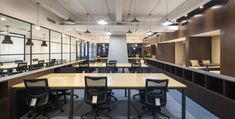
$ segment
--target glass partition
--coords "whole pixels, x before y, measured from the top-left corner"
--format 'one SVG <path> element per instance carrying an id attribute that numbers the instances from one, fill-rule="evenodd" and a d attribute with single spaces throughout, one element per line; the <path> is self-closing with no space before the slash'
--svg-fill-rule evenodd
<path id="1" fill-rule="evenodd" d="M 76 44 L 77 40 L 76 42 L 77 39 L 73 37 L 71 37 L 71 61 L 75 61 L 76 59 Z"/>
<path id="2" fill-rule="evenodd" d="M 63 49 L 62 47 L 63 51 L 63 62 L 71 61 L 70 60 L 70 36 L 66 35 L 64 36 L 63 37 L 63 44 L 62 42 Z"/>
<path id="3" fill-rule="evenodd" d="M 30 37 L 30 24 L 8 17 L 1 15 L 0 16 L 1 17 L 0 24 L 0 62 L 7 63 L 12 63 L 16 61 L 17 60 L 23 60 L 29 62 L 29 60 L 25 58 L 25 52 L 24 43 L 26 40 L 26 39 Z"/>
<path id="4" fill-rule="evenodd" d="M 32 34 L 32 59 L 48 61 L 49 59 L 49 30 L 44 28 L 39 29 L 41 30 L 36 30 L 34 26 L 33 25 Z M 28 53 L 29 53 L 28 49 L 30 49 L 30 45 L 26 43 L 27 54 Z M 30 41 L 25 41 L 28 42 Z"/>
<path id="5" fill-rule="evenodd" d="M 51 36 L 50 47 L 50 54 L 51 52 L 50 56 L 50 59 L 55 59 L 61 63 L 62 56 L 61 51 L 62 51 L 61 46 L 62 34 L 58 32 L 52 31 L 51 30 L 51 34 L 50 38 Z"/>

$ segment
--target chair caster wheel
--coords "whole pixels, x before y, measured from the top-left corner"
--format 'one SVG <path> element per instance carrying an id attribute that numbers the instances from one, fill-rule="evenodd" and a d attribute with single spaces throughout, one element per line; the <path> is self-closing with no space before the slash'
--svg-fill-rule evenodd
<path id="1" fill-rule="evenodd" d="M 62 108 L 60 111 L 61 113 L 65 111 L 63 110 Z"/>

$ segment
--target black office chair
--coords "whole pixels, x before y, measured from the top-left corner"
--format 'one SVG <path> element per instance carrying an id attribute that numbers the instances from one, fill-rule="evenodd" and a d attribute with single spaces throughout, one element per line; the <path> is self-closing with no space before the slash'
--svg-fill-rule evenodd
<path id="1" fill-rule="evenodd" d="M 109 63 L 117 63 L 117 60 L 109 60 Z"/>
<path id="2" fill-rule="evenodd" d="M 48 118 L 49 118 L 48 113 L 49 111 L 56 110 L 60 110 L 60 112 L 61 112 L 65 111 L 58 105 L 58 100 L 57 95 L 53 94 L 51 90 L 49 89 L 48 84 L 48 80 L 46 79 L 24 79 L 25 89 L 26 87 L 26 93 L 28 97 L 29 101 L 28 104 L 30 108 L 30 110 L 28 114 L 28 118 L 35 116 L 32 118 L 35 118 L 42 114 Z"/>
<path id="3" fill-rule="evenodd" d="M 27 94 L 30 100 L 29 104 L 30 108 L 30 112 L 28 114 L 28 118 L 32 117 L 33 116 L 35 118 L 41 114 L 43 114 L 43 116 L 47 116 L 48 119 L 49 117 L 48 118 L 49 105 L 49 101 L 50 91 L 48 86 L 48 82 L 47 79 L 25 79 L 24 82 L 26 90 L 26 94 Z"/>
<path id="4" fill-rule="evenodd" d="M 130 67 L 129 72 L 134 73 L 136 72 L 137 74 L 138 72 L 142 73 L 141 70 L 141 63 L 139 63 L 133 62 L 135 63 L 131 63 L 131 69 Z"/>
<path id="5" fill-rule="evenodd" d="M 17 60 L 16 59 L 15 64 L 22 63 L 25 61 L 21 60 Z"/>
<path id="6" fill-rule="evenodd" d="M 116 63 L 106 63 L 106 67 L 102 68 L 101 69 L 99 72 L 104 73 L 116 73 L 117 71 Z"/>
<path id="7" fill-rule="evenodd" d="M 35 62 L 39 61 L 38 58 L 31 59 L 33 60 L 31 61 Z"/>
<path id="8" fill-rule="evenodd" d="M 168 88 L 167 90 L 168 84 L 168 79 L 159 79 L 161 80 L 155 79 L 146 79 L 145 87 L 144 92 L 144 104 L 143 109 L 145 109 L 144 112 L 140 113 L 138 116 L 139 119 L 141 119 L 142 115 L 150 111 L 155 119 L 158 115 L 157 114 L 161 115 L 170 119 L 170 117 L 165 114 L 161 112 L 161 108 L 166 106 L 167 102 L 167 94 Z"/>
<path id="9" fill-rule="evenodd" d="M 21 73 L 26 72 L 28 68 L 27 63 L 28 62 L 24 62 L 22 63 L 18 63 L 17 68 L 16 69 L 17 73 Z"/>
<path id="10" fill-rule="evenodd" d="M 110 116 L 106 114 L 101 112 L 101 111 L 106 110 L 110 111 L 110 108 L 108 107 L 101 107 L 103 108 L 99 107 L 106 104 L 109 102 L 108 100 L 107 85 L 107 77 L 93 77 L 85 76 L 85 85 L 84 100 L 86 103 L 92 106 L 92 111 L 86 113 L 82 115 L 81 114 L 81 119 L 82 118 L 91 114 L 94 114 L 94 119 L 96 119 L 96 117 L 100 115 L 100 114 L 105 116 L 111 118 Z"/>
<path id="11" fill-rule="evenodd" d="M 78 73 L 84 73 L 82 72 L 89 73 L 90 73 L 89 64 L 89 62 L 82 62 L 80 63 L 79 64 L 79 68 L 76 69 Z"/>
<path id="12" fill-rule="evenodd" d="M 30 69 L 31 70 L 35 70 L 40 69 L 44 67 L 44 60 L 39 60 L 37 64 L 30 66 L 29 70 Z"/>
<path id="13" fill-rule="evenodd" d="M 50 67 L 55 65 L 56 63 L 56 59 L 51 59 L 51 62 L 50 60 L 47 64 L 46 62 L 46 67 Z"/>

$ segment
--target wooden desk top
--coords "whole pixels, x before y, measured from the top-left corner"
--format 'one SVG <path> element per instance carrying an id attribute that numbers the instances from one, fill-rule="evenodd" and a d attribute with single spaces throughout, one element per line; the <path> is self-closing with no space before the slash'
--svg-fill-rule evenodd
<path id="1" fill-rule="evenodd" d="M 106 67 L 106 63 L 91 63 L 90 62 L 89 67 L 97 68 L 101 68 Z M 116 67 L 121 68 L 131 68 L 131 63 L 116 63 Z M 147 67 L 145 68 L 149 67 L 147 65 L 142 63 L 141 66 L 142 67 Z M 74 67 L 79 67 L 79 64 L 75 65 L 72 66 Z"/>
<path id="2" fill-rule="evenodd" d="M 139 74 L 135 73 L 124 73 L 126 74 L 120 73 L 91 73 L 87 74 L 83 73 L 52 73 L 50 74 L 40 77 L 38 78 L 47 78 L 49 83 L 49 87 L 55 89 L 72 89 L 76 88 L 77 89 L 81 88 L 81 89 L 85 87 L 84 78 L 84 76 L 107 76 L 108 78 L 108 87 L 112 89 L 125 89 L 123 88 L 129 89 L 127 88 L 134 89 L 141 89 L 145 87 L 145 80 L 146 78 L 159 79 L 169 79 L 168 89 L 183 89 L 187 86 L 169 77 L 162 73 L 143 73 Z M 13 84 L 12 88 L 20 89 L 24 88 L 24 84 L 22 83 L 14 85 Z"/>

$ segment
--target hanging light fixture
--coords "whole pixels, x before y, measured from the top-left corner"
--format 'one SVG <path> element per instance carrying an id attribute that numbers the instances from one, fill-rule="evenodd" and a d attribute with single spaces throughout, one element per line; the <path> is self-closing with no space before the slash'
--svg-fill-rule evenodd
<path id="1" fill-rule="evenodd" d="M 32 39 L 28 38 L 27 39 L 26 45 L 30 45 L 28 46 L 32 45 L 33 46 L 34 45 L 32 41 Z"/>
<path id="2" fill-rule="evenodd" d="M 141 21 L 137 20 L 136 15 L 136 0 L 133 2 L 135 2 L 134 5 L 135 3 L 134 14 L 134 19 L 130 21 L 133 23 L 139 23 Z"/>
<path id="3" fill-rule="evenodd" d="M 9 27 L 11 26 L 6 26 L 7 28 L 7 35 L 5 35 L 4 40 L 3 39 L 2 44 L 13 44 L 13 40 L 12 42 L 11 37 L 9 34 Z"/>
<path id="4" fill-rule="evenodd" d="M 76 25 L 77 24 L 70 16 L 67 20 L 66 18 L 62 24 L 65 25 Z M 70 7 L 70 12 L 72 12 L 72 5 L 71 0 L 69 1 Z"/>
<path id="5" fill-rule="evenodd" d="M 36 31 L 37 30 L 40 30 L 41 28 L 39 24 L 39 4 L 41 3 L 37 2 L 36 5 L 37 3 L 36 7 L 37 11 L 36 9 L 37 13 L 36 12 L 37 16 L 37 22 L 35 26 Z"/>
<path id="6" fill-rule="evenodd" d="M 105 18 L 103 18 L 98 21 L 96 22 L 101 25 L 105 25 L 109 23 L 103 19 Z M 102 1 L 102 17 L 104 17 L 103 14 L 103 0 Z"/>
<path id="7" fill-rule="evenodd" d="M 88 17 L 89 13 L 85 14 L 87 15 L 87 30 L 84 32 L 87 34 L 91 33 L 88 29 L 88 25 L 89 15 Z"/>
<path id="8" fill-rule="evenodd" d="M 131 24 L 130 22 L 129 29 L 127 32 L 127 34 L 131 34 L 133 32 L 130 30 Z M 126 19 L 129 19 L 130 15 L 130 13 L 128 13 L 128 18 Z"/>
<path id="9" fill-rule="evenodd" d="M 173 24 L 173 22 L 172 21 L 168 19 L 168 0 L 166 0 L 166 18 L 167 19 L 163 20 L 162 25 L 164 26 L 168 26 Z"/>
<path id="10" fill-rule="evenodd" d="M 43 40 L 41 46 L 46 47 L 47 47 L 47 44 L 45 40 L 45 34 L 43 34 Z"/>
<path id="11" fill-rule="evenodd" d="M 149 36 L 153 34 L 153 32 L 151 30 L 151 13 L 149 14 L 150 22 L 150 29 L 148 33 L 146 34 Z"/>

